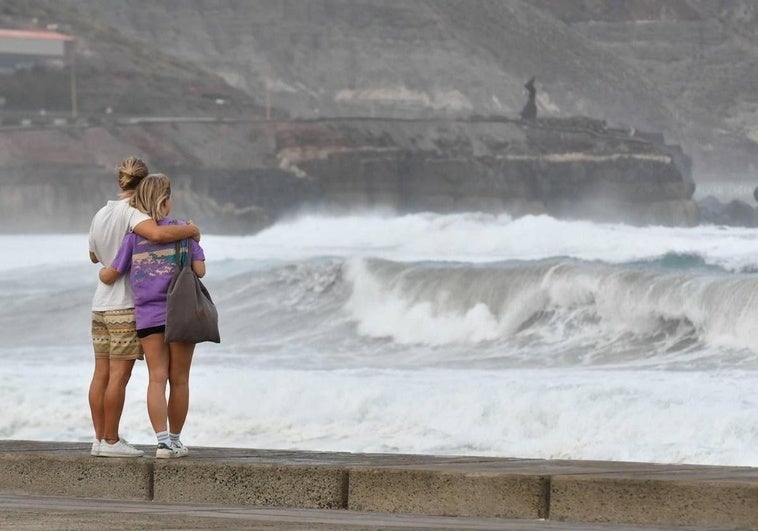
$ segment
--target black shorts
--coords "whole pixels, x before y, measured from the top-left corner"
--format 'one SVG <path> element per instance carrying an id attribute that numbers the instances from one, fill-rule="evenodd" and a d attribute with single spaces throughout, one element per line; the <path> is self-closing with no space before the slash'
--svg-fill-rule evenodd
<path id="1" fill-rule="evenodd" d="M 160 333 L 165 333 L 165 324 L 160 326 L 150 327 L 149 328 L 139 329 L 136 332 L 138 338 L 144 338 L 150 335 Z"/>

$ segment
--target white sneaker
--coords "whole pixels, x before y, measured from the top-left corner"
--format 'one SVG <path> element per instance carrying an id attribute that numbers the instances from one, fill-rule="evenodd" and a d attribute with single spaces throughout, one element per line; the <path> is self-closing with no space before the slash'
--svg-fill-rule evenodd
<path id="1" fill-rule="evenodd" d="M 101 441 L 96 439 L 92 441 L 91 453 L 90 451 L 91 456 L 100 456 L 101 442 Z"/>
<path id="2" fill-rule="evenodd" d="M 139 457 L 143 456 L 144 452 L 129 445 L 125 439 L 121 438 L 115 444 L 110 444 L 104 440 L 101 442 L 99 455 L 102 457 Z"/>
<path id="3" fill-rule="evenodd" d="M 163 443 L 159 443 L 157 447 L 155 458 L 160 459 L 173 458 L 178 457 L 176 450 L 173 446 L 169 446 Z"/>
<path id="4" fill-rule="evenodd" d="M 189 449 L 180 441 L 171 443 L 176 457 L 186 457 L 189 453 Z"/>

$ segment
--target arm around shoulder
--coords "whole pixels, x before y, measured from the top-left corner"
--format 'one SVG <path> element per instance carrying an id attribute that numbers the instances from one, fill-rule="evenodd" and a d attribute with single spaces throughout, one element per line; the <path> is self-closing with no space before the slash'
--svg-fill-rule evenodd
<path id="1" fill-rule="evenodd" d="M 137 224 L 134 228 L 134 232 L 140 236 L 156 243 L 168 243 L 178 241 L 187 238 L 192 238 L 199 242 L 200 236 L 200 232 L 197 226 L 191 223 L 184 225 L 158 225 L 154 220 L 150 219 Z"/>

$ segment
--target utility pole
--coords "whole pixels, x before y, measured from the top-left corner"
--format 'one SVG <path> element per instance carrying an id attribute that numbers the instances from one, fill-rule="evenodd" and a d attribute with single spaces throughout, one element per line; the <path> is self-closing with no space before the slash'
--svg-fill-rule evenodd
<path id="1" fill-rule="evenodd" d="M 76 51 L 75 42 L 73 39 L 70 44 L 71 48 L 70 69 L 70 82 L 71 104 L 71 114 L 73 119 L 78 118 L 77 84 L 76 73 Z"/>
<path id="2" fill-rule="evenodd" d="M 267 122 L 271 119 L 270 104 L 270 76 L 268 71 L 267 71 L 265 83 L 265 97 L 266 117 Z"/>

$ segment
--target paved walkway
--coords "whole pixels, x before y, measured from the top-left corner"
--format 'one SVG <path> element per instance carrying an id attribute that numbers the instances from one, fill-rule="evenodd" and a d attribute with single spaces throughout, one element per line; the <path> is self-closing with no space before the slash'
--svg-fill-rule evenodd
<path id="1" fill-rule="evenodd" d="M 539 531 L 546 530 L 579 531 L 658 531 L 684 529 L 673 527 L 596 524 L 574 524 L 548 521 L 487 518 L 433 517 L 418 515 L 403 515 L 337 510 L 318 510 L 263 508 L 245 506 L 168 504 L 57 497 L 0 495 L 0 530 L 29 530 L 48 531 L 62 529 L 75 529 L 85 531 L 150 529 L 177 530 L 204 530 L 208 529 L 245 530 L 329 530 L 466 530 Z"/>

